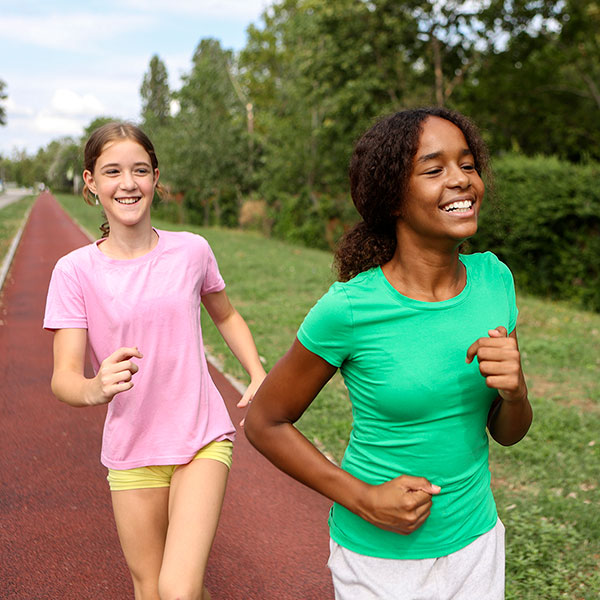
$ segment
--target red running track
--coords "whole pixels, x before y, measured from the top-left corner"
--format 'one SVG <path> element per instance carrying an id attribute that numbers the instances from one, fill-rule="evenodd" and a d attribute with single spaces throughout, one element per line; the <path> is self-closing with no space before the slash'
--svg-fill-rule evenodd
<path id="1" fill-rule="evenodd" d="M 52 334 L 41 330 L 45 298 L 51 271 L 58 257 L 90 241 L 69 218 L 51 194 L 41 193 L 30 215 L 0 299 L 0 600 L 123 600 L 134 596 L 116 534 L 105 473 L 99 459 L 105 407 L 78 409 L 61 404 L 53 398 L 49 387 L 52 365 Z M 334 597 L 326 563 L 328 552 L 327 516 L 330 502 L 276 470 L 249 445 L 242 431 L 238 431 L 231 474 L 219 529 L 208 566 L 206 582 L 215 600 L 328 600 Z M 236 425 L 242 412 L 234 406 L 240 396 L 223 375 L 211 367 L 211 372 Z"/>

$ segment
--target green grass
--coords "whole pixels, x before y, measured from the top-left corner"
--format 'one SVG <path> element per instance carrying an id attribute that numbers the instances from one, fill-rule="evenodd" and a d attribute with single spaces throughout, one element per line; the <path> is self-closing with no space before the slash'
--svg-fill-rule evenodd
<path id="1" fill-rule="evenodd" d="M 576 310 L 568 305 L 519 294 L 519 338 L 534 411 L 534 423 L 527 437 L 517 445 L 506 449 L 491 442 L 491 469 L 499 513 L 507 528 L 507 600 L 590 600 L 600 598 L 600 497 L 600 314 Z M 268 369 L 287 350 L 304 315 L 333 282 L 330 254 L 263 238 L 257 234 L 212 228 L 180 227 L 157 221 L 158 228 L 193 230 L 205 236 L 214 250 L 231 299 L 250 325 Z M 339 461 L 352 423 L 347 394 L 337 375 L 326 387 L 301 420 L 301 430 Z M 244 373 L 231 355 L 210 322 L 203 322 L 205 340 L 212 353 L 222 359 L 226 371 L 245 381 Z M 97 210 L 72 197 L 58 197 L 88 230 L 96 232 L 99 221 Z"/>
<path id="2" fill-rule="evenodd" d="M 32 204 L 35 198 L 34 196 L 28 196 L 18 201 L 10 204 L 0 209 L 0 262 L 8 250 L 14 237 L 17 233 L 27 211 Z"/>

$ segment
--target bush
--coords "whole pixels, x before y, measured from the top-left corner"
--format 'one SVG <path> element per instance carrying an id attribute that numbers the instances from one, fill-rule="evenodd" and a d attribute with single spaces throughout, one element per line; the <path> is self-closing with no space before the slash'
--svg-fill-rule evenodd
<path id="1" fill-rule="evenodd" d="M 492 201 L 483 210 L 478 233 L 470 242 L 471 249 L 475 251 L 490 249 L 509 265 L 515 276 L 519 288 L 535 294 L 572 301 L 586 308 L 600 311 L 600 192 L 597 184 L 600 179 L 600 164 L 575 165 L 558 159 L 541 157 L 531 158 L 515 155 L 509 155 L 495 160 L 494 167 L 496 184 L 496 207 Z"/>

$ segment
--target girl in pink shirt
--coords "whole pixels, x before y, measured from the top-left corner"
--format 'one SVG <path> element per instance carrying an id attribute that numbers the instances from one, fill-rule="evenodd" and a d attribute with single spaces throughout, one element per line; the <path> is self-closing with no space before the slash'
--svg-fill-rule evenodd
<path id="1" fill-rule="evenodd" d="M 96 130 L 85 145 L 84 198 L 91 204 L 90 193 L 102 205 L 108 221 L 104 237 L 59 259 L 54 269 L 48 294 L 44 327 L 55 332 L 52 389 L 58 399 L 74 406 L 109 405 L 103 435 L 101 462 L 107 467 L 116 523 L 123 551 L 132 575 L 136 600 L 178 597 L 205 600 L 211 597 L 204 585 L 204 574 L 221 509 L 229 470 L 235 430 L 222 399 L 208 373 L 200 324 L 200 311 L 202 303 L 231 349 L 250 376 L 250 385 L 237 406 L 246 406 L 265 376 L 254 342 L 246 323 L 230 303 L 214 255 L 205 239 L 192 233 L 159 231 L 151 226 L 150 210 L 155 190 L 160 193 L 158 162 L 151 142 L 141 130 L 130 123 L 109 123 Z M 84 376 L 85 356 L 88 344 L 95 377 Z"/>

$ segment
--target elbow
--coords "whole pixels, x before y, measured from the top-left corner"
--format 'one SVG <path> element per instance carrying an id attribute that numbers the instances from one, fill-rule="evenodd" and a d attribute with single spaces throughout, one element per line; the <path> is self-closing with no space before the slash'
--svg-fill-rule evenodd
<path id="1" fill-rule="evenodd" d="M 61 397 L 59 389 L 59 385 L 57 379 L 57 378 L 54 374 L 51 379 L 50 386 L 52 393 L 58 401 L 64 402 Z"/>
<path id="2" fill-rule="evenodd" d="M 260 407 L 252 404 L 244 420 L 244 430 L 246 437 L 252 446 L 261 453 L 268 457 L 274 448 L 278 447 L 280 441 L 281 427 L 282 423 L 273 420 L 263 413 Z"/>
<path id="3" fill-rule="evenodd" d="M 260 425 L 260 420 L 257 415 L 257 411 L 251 406 L 244 420 L 244 433 L 249 442 L 256 448 L 260 450 L 259 443 L 262 429 Z"/>

